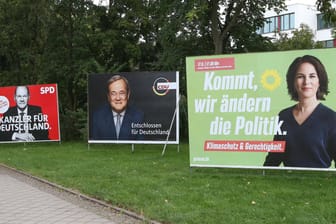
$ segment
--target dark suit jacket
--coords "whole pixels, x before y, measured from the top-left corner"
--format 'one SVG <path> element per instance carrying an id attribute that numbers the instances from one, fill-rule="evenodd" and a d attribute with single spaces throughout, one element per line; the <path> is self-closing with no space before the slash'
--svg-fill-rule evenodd
<path id="1" fill-rule="evenodd" d="M 90 140 L 117 140 L 115 125 L 112 111 L 110 105 L 105 105 L 93 114 L 92 123 L 91 127 L 92 127 L 91 133 Z M 144 113 L 136 108 L 128 106 L 124 115 L 120 129 L 119 140 L 139 140 L 143 139 L 143 135 L 137 134 L 132 133 L 131 128 L 132 130 L 131 123 L 142 123 L 144 119 Z"/>
<path id="2" fill-rule="evenodd" d="M 27 110 L 27 115 L 30 115 L 31 119 L 31 121 L 30 126 L 33 127 L 33 125 L 39 122 L 34 122 L 34 115 L 42 114 L 42 112 L 41 107 L 38 106 L 28 105 Z M 35 138 L 35 140 L 49 140 L 48 136 L 49 134 L 48 130 L 29 130 L 29 134 L 30 132 Z M 11 130 L 9 131 L 1 131 L 0 136 L 0 140 L 3 141 L 12 141 L 12 136 L 14 132 L 19 132 L 11 128 Z M 19 116 L 18 111 L 16 106 L 14 107 L 10 107 L 7 112 L 4 113 L 3 120 L 4 121 L 6 117 Z M 16 122 L 8 123 L 2 123 L 7 124 L 17 124 Z"/>

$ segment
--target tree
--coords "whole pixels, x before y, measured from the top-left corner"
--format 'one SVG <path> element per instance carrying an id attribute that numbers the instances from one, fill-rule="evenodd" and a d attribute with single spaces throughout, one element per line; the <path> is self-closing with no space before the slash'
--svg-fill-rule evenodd
<path id="1" fill-rule="evenodd" d="M 194 5 L 189 14 L 189 18 L 199 21 L 200 28 L 204 25 L 210 32 L 214 48 L 214 53 L 219 54 L 232 51 L 235 47 L 244 48 L 243 46 L 238 46 L 238 43 L 243 44 L 241 40 L 237 42 L 238 39 L 242 40 L 242 36 L 249 37 L 245 34 L 255 33 L 257 29 L 263 26 L 264 22 L 264 12 L 271 9 L 278 11 L 285 8 L 285 1 L 283 0 L 274 1 L 268 0 L 269 1 L 253 0 L 241 0 L 237 1 L 233 0 L 216 0 L 198 1 L 194 0 Z M 245 39 L 245 43 L 248 42 L 249 39 Z"/>
<path id="2" fill-rule="evenodd" d="M 325 21 L 333 27 L 334 27 L 333 31 L 333 36 L 336 40 L 336 28 L 335 30 L 336 24 L 336 0 L 317 0 L 317 2 L 316 2 L 318 10 L 323 13 L 323 17 Z"/>
<path id="3" fill-rule="evenodd" d="M 285 50 L 302 49 L 306 49 L 321 48 L 324 46 L 320 43 L 316 43 L 314 40 L 314 35 L 312 31 L 309 27 L 309 26 L 305 24 L 301 24 L 299 29 L 292 31 L 290 36 L 289 37 L 288 33 L 279 34 L 280 36 L 279 40 L 275 42 L 275 47 L 276 45 L 277 50 Z"/>
<path id="4" fill-rule="evenodd" d="M 1 83 L 9 85 L 32 83 L 37 83 L 41 82 L 42 73 L 42 60 L 45 53 L 46 41 L 48 37 L 47 29 L 50 16 L 49 5 L 49 0 L 43 0 L 38 2 L 31 0 L 9 0 L 9 1 L 0 1 L 0 59 L 1 57 L 0 65 Z"/>
<path id="5" fill-rule="evenodd" d="M 90 0 L 56 0 L 51 4 L 52 10 L 52 19 L 49 24 L 48 30 L 49 36 L 47 42 L 47 50 L 48 54 L 43 59 L 44 64 L 43 69 L 45 82 L 57 83 L 59 87 L 60 111 L 60 116 L 63 139 L 70 139 L 85 138 L 86 133 L 87 89 L 87 78 L 88 74 L 102 71 L 102 67 L 96 59 L 94 54 L 91 50 L 91 46 L 96 46 L 95 41 L 96 30 L 93 28 L 97 22 L 95 15 L 95 7 Z"/>
<path id="6" fill-rule="evenodd" d="M 60 119 L 62 126 L 62 139 L 85 138 L 86 131 L 87 91 L 87 76 L 91 73 L 109 73 L 122 71 L 149 70 L 180 70 L 180 79 L 181 93 L 186 97 L 185 57 L 190 56 L 253 51 L 272 50 L 272 43 L 255 32 L 260 27 L 264 24 L 263 13 L 268 9 L 281 10 L 284 6 L 284 0 L 273 1 L 249 0 L 190 0 L 186 1 L 176 0 L 111 0 L 108 7 L 94 5 L 91 0 L 42 0 L 37 3 L 32 0 L 0 0 L 0 72 L 2 85 L 10 85 L 44 83 L 57 83 L 59 91 Z"/>
<path id="7" fill-rule="evenodd" d="M 316 5 L 317 3 L 317 9 L 324 14 L 324 20 L 334 25 L 336 25 L 336 1 L 334 0 L 317 0 Z"/>

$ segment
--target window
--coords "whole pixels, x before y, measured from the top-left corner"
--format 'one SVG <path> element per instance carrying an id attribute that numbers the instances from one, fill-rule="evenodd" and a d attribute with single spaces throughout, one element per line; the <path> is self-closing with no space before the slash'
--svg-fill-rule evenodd
<path id="1" fill-rule="evenodd" d="M 335 43 L 336 45 L 336 39 L 334 40 L 330 40 L 324 41 L 322 42 L 324 47 L 327 48 L 331 48 L 336 47 Z"/>
<path id="2" fill-rule="evenodd" d="M 288 14 L 280 16 L 281 20 L 281 29 L 280 29 L 281 31 L 285 30 L 289 30 L 294 28 L 294 13 L 290 13 L 292 14 Z"/>
<path id="3" fill-rule="evenodd" d="M 271 18 L 267 18 L 262 29 L 261 28 L 261 33 L 268 33 L 275 32 L 277 29 L 277 18 L 275 17 L 269 17 Z"/>
<path id="4" fill-rule="evenodd" d="M 326 22 L 323 17 L 323 14 L 317 14 L 317 27 L 318 31 L 320 29 L 326 29 L 331 28 L 333 27 L 329 24 L 331 23 Z"/>
<path id="5" fill-rule="evenodd" d="M 287 30 L 294 29 L 294 25 L 295 19 L 294 13 L 289 13 L 291 14 L 286 14 L 272 17 L 266 18 L 264 24 L 263 29 L 262 27 L 259 31 L 260 34 L 266 33 L 277 32 Z"/>

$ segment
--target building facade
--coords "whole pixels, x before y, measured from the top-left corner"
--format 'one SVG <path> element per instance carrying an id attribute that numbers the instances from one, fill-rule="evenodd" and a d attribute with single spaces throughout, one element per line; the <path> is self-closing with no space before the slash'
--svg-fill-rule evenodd
<path id="1" fill-rule="evenodd" d="M 275 39 L 279 38 L 279 33 L 286 33 L 290 36 L 295 29 L 299 29 L 301 24 L 307 25 L 312 31 L 315 37 L 314 41 L 318 41 L 323 43 L 325 47 L 336 47 L 336 40 L 333 36 L 333 31 L 332 27 L 323 20 L 323 15 L 316 9 L 316 0 L 286 0 L 287 9 L 279 14 L 273 11 L 266 11 L 264 15 L 265 15 L 266 21 L 263 28 L 261 28 L 258 32 L 264 36 L 269 37 Z"/>

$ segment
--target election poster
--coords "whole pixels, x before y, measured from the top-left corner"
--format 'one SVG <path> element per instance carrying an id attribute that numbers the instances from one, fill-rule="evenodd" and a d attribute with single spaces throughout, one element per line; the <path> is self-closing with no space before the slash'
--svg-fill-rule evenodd
<path id="1" fill-rule="evenodd" d="M 58 99 L 57 84 L 39 84 L 37 85 L 30 85 L 14 86 L 0 87 L 0 143 L 31 142 L 60 141 L 60 135 L 58 107 Z"/>
<path id="2" fill-rule="evenodd" d="M 130 143 L 134 144 L 138 143 L 161 144 L 178 144 L 179 140 L 179 109 L 178 105 L 179 89 L 179 79 L 178 72 L 124 72 L 113 74 L 91 74 L 88 78 L 88 106 L 89 110 L 88 117 L 89 128 L 88 139 L 88 143 Z"/>
<path id="3" fill-rule="evenodd" d="M 186 57 L 187 73 L 188 113 L 189 129 L 190 167 L 215 167 L 238 168 L 274 169 L 335 170 L 334 160 L 336 156 L 336 122 L 335 118 L 336 104 L 336 68 L 335 63 L 336 49 L 316 49 L 308 50 L 256 53 Z"/>

